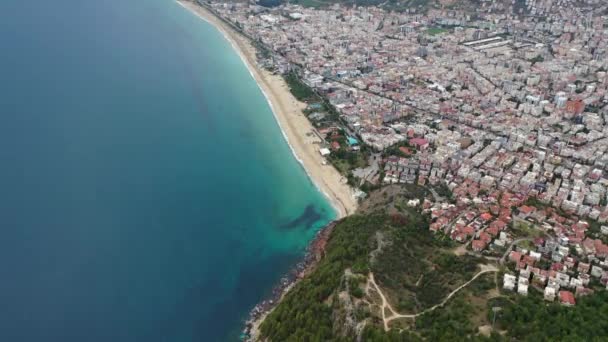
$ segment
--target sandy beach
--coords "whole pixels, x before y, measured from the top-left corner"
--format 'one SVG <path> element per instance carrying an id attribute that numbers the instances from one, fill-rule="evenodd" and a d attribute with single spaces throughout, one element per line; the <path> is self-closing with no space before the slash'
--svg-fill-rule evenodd
<path id="1" fill-rule="evenodd" d="M 338 219 L 351 214 L 357 209 L 357 202 L 353 195 L 352 188 L 346 184 L 343 176 L 331 165 L 323 165 L 323 158 L 319 152 L 319 139 L 313 132 L 313 128 L 311 124 L 301 111 L 306 108 L 306 104 L 296 100 L 290 92 L 286 83 L 280 75 L 276 75 L 258 66 L 256 59 L 256 50 L 248 39 L 217 18 L 205 8 L 192 1 L 178 1 L 179 4 L 213 25 L 221 32 L 239 54 L 267 98 L 284 135 L 298 160 L 301 162 L 312 181 L 329 199 L 338 212 Z"/>

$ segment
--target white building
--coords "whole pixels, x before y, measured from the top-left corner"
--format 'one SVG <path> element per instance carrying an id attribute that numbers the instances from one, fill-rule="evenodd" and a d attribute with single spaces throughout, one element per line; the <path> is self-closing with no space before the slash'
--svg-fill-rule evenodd
<path id="1" fill-rule="evenodd" d="M 544 299 L 551 302 L 554 301 L 556 294 L 556 289 L 552 287 L 546 286 L 544 292 Z"/>
<path id="2" fill-rule="evenodd" d="M 516 277 L 514 275 L 508 274 L 504 274 L 503 281 L 503 288 L 506 290 L 513 291 L 515 288 Z"/>

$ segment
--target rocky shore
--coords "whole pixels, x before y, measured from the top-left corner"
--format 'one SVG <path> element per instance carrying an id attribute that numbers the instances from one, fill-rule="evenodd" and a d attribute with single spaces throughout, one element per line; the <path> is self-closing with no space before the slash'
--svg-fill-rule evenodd
<path id="1" fill-rule="evenodd" d="M 302 261 L 297 264 L 280 280 L 278 285 L 274 287 L 271 296 L 257 304 L 251 311 L 248 318 L 245 323 L 245 327 L 240 338 L 245 341 L 256 341 L 259 336 L 259 327 L 265 318 L 276 306 L 287 292 L 301 279 L 314 268 L 317 263 L 323 256 L 327 242 L 334 228 L 339 221 L 332 221 L 318 232 L 307 248 L 305 255 Z"/>

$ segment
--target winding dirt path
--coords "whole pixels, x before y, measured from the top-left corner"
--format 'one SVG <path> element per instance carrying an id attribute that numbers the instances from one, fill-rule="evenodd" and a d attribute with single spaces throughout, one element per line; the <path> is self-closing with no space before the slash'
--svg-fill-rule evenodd
<path id="1" fill-rule="evenodd" d="M 375 291 L 377 292 L 381 299 L 382 303 L 381 307 L 380 307 L 385 331 L 389 331 L 388 325 L 388 321 L 389 323 L 391 318 L 398 314 L 390 305 L 390 304 L 384 295 L 380 288 L 375 281 L 373 273 L 370 272 L 368 283 L 372 285 Z M 391 314 L 390 318 L 386 316 L 386 312 L 387 308 Z M 365 289 L 369 291 L 369 286 Z"/>
<path id="2" fill-rule="evenodd" d="M 370 273 L 368 280 L 368 284 L 365 291 L 369 294 L 370 284 L 379 295 L 381 299 L 382 303 L 380 308 L 381 310 L 383 323 L 385 331 L 389 331 L 389 323 L 393 320 L 401 318 L 415 318 L 419 316 L 443 306 L 456 294 L 461 290 L 470 284 L 483 274 L 494 272 L 498 272 L 498 268 L 493 265 L 480 265 L 481 270 L 477 273 L 468 281 L 452 291 L 442 302 L 431 307 L 417 314 L 401 314 L 394 310 L 375 281 L 373 273 Z M 387 315 L 387 310 L 389 311 L 390 315 Z"/>

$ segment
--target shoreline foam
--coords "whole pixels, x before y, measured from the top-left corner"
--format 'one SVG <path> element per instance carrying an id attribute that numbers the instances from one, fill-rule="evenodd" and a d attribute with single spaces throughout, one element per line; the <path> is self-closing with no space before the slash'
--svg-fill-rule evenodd
<path id="1" fill-rule="evenodd" d="M 311 144 L 306 142 L 306 135 L 314 129 L 302 112 L 306 105 L 296 100 L 290 92 L 286 83 L 281 77 L 264 70 L 257 65 L 254 48 L 248 39 L 223 22 L 207 9 L 195 2 L 179 0 L 176 2 L 183 7 L 215 27 L 231 45 L 243 62 L 265 97 L 284 138 L 291 150 L 295 158 L 303 168 L 309 178 L 315 186 L 330 202 L 337 212 L 337 220 L 355 212 L 358 204 L 352 195 L 352 189 L 342 181 L 343 177 L 333 166 L 321 164 L 323 159 L 318 152 L 318 145 Z M 290 112 L 296 115 L 288 119 L 289 114 L 284 112 Z"/>

